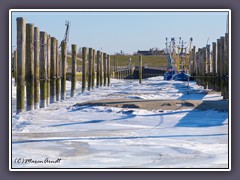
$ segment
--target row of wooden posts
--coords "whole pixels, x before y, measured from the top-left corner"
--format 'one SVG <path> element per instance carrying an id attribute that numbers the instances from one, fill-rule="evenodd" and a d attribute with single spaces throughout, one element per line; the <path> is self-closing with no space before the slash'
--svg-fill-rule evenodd
<path id="1" fill-rule="evenodd" d="M 113 72 L 113 78 L 118 79 L 124 79 L 134 75 L 134 70 L 136 68 L 131 66 L 123 68 L 119 68 L 115 66 L 114 65 Z M 143 59 L 141 54 L 139 57 L 139 70 L 138 75 L 139 83 L 142 83 L 142 79 L 145 77 L 143 77 L 142 68 L 142 63 Z"/>
<path id="2" fill-rule="evenodd" d="M 205 46 L 207 47 L 199 48 L 197 52 L 195 47 L 191 50 L 190 55 L 190 65 L 189 70 L 191 75 L 196 78 L 196 80 L 197 84 L 202 86 L 206 89 L 212 89 L 217 91 L 221 91 L 221 95 L 222 95 L 224 100 L 229 98 L 229 41 L 229 36 L 227 32 L 225 35 L 216 40 L 218 41 L 212 43 L 212 50 L 210 46 L 210 45 Z"/>
<path id="3" fill-rule="evenodd" d="M 58 40 L 54 37 L 52 37 L 45 32 L 39 31 L 39 27 L 34 27 L 34 25 L 26 22 L 25 18 L 19 17 L 17 20 L 17 49 L 14 53 L 13 69 L 13 76 L 15 80 L 17 92 L 17 113 L 25 111 L 25 105 L 27 110 L 31 110 L 39 108 L 43 108 L 54 102 L 66 99 L 66 80 L 67 58 L 67 41 L 62 41 L 60 46 L 58 44 Z M 82 47 L 82 93 L 95 87 L 108 86 L 110 85 L 110 55 L 99 51 L 95 52 L 93 48 Z M 71 96 L 76 95 L 76 73 L 77 45 L 72 45 L 72 64 L 71 87 Z M 25 87 L 26 89 L 26 106 L 25 103 Z M 60 56 L 59 55 L 59 47 L 61 47 Z M 94 68 L 96 63 L 96 69 Z"/>
<path id="4" fill-rule="evenodd" d="M 132 75 L 132 68 L 128 67 L 130 68 L 119 69 L 114 71 L 114 78 L 119 79 L 124 79 Z"/>

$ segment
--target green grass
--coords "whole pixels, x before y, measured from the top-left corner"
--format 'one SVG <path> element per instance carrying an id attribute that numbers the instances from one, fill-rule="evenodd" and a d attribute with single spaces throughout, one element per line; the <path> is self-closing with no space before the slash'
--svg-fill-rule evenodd
<path id="1" fill-rule="evenodd" d="M 130 58 L 131 58 L 132 64 L 133 65 L 138 66 L 139 62 L 139 56 L 129 55 L 111 55 L 110 58 L 111 62 L 110 63 L 112 67 L 114 65 L 114 61 L 116 61 L 116 65 L 121 66 L 127 66 Z M 167 64 L 167 56 L 165 55 L 155 55 L 151 56 L 142 56 L 143 62 L 143 66 L 154 66 L 152 67 L 166 66 Z M 71 66 L 71 61 L 72 63 L 71 57 L 68 56 L 67 59 L 68 66 Z M 77 66 L 81 66 L 82 64 L 82 63 L 78 58 L 77 62 Z"/>
<path id="2" fill-rule="evenodd" d="M 81 81 L 82 79 L 82 72 L 76 72 L 76 75 L 77 81 Z M 71 74 L 73 73 L 68 72 L 66 73 L 67 79 L 67 80 L 71 80 Z"/>
<path id="3" fill-rule="evenodd" d="M 110 62 L 112 66 L 114 65 L 114 61 L 116 61 L 116 64 L 119 66 L 127 66 L 130 58 L 131 58 L 132 64 L 133 65 L 138 66 L 139 62 L 139 56 L 129 55 L 112 55 L 111 57 L 110 55 L 111 62 Z M 163 55 L 160 56 L 158 55 L 154 56 L 142 56 L 143 64 L 143 66 L 155 66 L 153 67 L 166 66 L 167 64 L 167 57 Z"/>

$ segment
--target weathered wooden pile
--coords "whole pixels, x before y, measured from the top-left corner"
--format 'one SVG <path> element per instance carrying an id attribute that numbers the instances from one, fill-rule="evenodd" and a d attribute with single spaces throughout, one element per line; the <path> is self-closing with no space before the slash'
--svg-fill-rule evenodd
<path id="1" fill-rule="evenodd" d="M 202 86 L 206 89 L 212 89 L 216 91 L 221 91 L 221 95 L 222 95 L 224 100 L 229 98 L 229 36 L 226 32 L 225 36 L 221 37 L 215 42 L 212 43 L 212 50 L 209 44 L 205 47 L 201 48 L 200 47 L 196 53 L 195 47 L 191 50 L 190 55 L 190 65 L 189 70 L 192 77 L 195 77 L 197 84 Z"/>
<path id="2" fill-rule="evenodd" d="M 67 58 L 67 41 L 61 41 L 61 45 L 59 46 L 57 39 L 42 31 L 39 31 L 39 28 L 30 23 L 26 24 L 26 20 L 22 17 L 17 17 L 17 49 L 14 53 L 13 64 L 13 76 L 15 80 L 17 88 L 17 114 L 26 110 L 30 110 L 47 107 L 51 103 L 66 99 L 66 80 Z M 110 55 L 98 51 L 95 55 L 95 50 L 91 48 L 82 47 L 82 92 L 85 92 L 87 87 L 89 91 L 96 86 L 97 88 L 103 86 L 110 85 Z M 76 71 L 77 45 L 73 44 L 72 47 L 72 59 L 71 90 L 71 96 L 75 96 L 76 92 Z M 60 54 L 59 53 L 59 47 L 61 47 Z M 26 96 L 26 105 L 25 102 L 25 94 Z"/>

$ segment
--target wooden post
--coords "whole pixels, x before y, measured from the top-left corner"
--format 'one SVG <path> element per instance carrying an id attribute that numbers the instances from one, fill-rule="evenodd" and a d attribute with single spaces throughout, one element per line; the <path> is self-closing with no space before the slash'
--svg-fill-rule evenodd
<path id="1" fill-rule="evenodd" d="M 88 91 L 92 90 L 91 89 L 92 83 L 92 65 L 93 53 L 93 49 L 91 48 L 89 48 L 88 61 Z"/>
<path id="2" fill-rule="evenodd" d="M 50 103 L 52 103 L 56 102 L 56 38 L 52 37 L 51 38 L 51 59 L 50 76 Z"/>
<path id="3" fill-rule="evenodd" d="M 198 69 L 199 73 L 198 77 L 199 76 L 198 84 L 201 86 L 203 85 L 202 82 L 203 77 L 202 70 L 202 66 L 203 62 L 201 61 L 203 61 L 202 56 L 202 50 L 203 49 L 199 48 L 198 55 L 198 64 L 199 62 L 198 66 L 199 65 Z"/>
<path id="4" fill-rule="evenodd" d="M 113 63 L 113 78 L 117 79 L 116 78 L 116 58 L 114 56 Z"/>
<path id="5" fill-rule="evenodd" d="M 204 89 L 207 89 L 207 51 L 205 46 L 203 49 L 203 76 L 205 76 L 203 80 L 204 80 L 203 83 Z"/>
<path id="6" fill-rule="evenodd" d="M 60 70 L 60 61 L 58 47 L 58 41 L 56 38 L 56 101 L 60 101 L 61 97 L 60 96 L 61 92 L 60 94 L 61 89 L 61 85 Z"/>
<path id="7" fill-rule="evenodd" d="M 206 48 L 206 62 L 207 68 L 206 66 L 206 71 L 207 79 L 206 77 L 207 81 L 206 84 L 208 89 L 212 89 L 210 82 L 211 78 L 210 77 L 210 45 L 207 45 Z"/>
<path id="8" fill-rule="evenodd" d="M 34 81 L 35 81 L 34 84 L 35 85 L 34 88 L 34 103 L 35 109 L 38 109 L 39 107 L 40 93 L 40 89 L 39 72 L 39 66 L 40 50 L 40 35 L 39 28 L 35 27 L 34 28 L 34 73 L 35 71 L 34 76 L 35 74 Z"/>
<path id="9" fill-rule="evenodd" d="M 56 66 L 55 64 L 56 68 L 56 101 L 60 101 L 61 99 L 60 95 L 61 89 L 61 84 L 60 86 L 61 82 L 61 79 L 59 79 L 59 61 L 60 61 L 59 57 L 59 53 L 58 49 L 59 45 L 58 41 L 56 38 L 56 43 L 55 47 L 56 45 L 56 51 L 55 49 L 56 53 Z"/>
<path id="10" fill-rule="evenodd" d="M 97 88 L 99 88 L 100 84 L 100 59 L 101 61 L 100 57 L 100 53 L 101 55 L 100 51 L 97 51 Z"/>
<path id="11" fill-rule="evenodd" d="M 13 66 L 14 70 L 14 76 L 15 80 L 14 81 L 16 87 L 17 81 L 17 50 L 15 50 L 14 53 L 14 62 Z"/>
<path id="12" fill-rule="evenodd" d="M 110 86 L 110 55 L 107 55 L 107 85 Z"/>
<path id="13" fill-rule="evenodd" d="M 217 76 L 216 61 L 217 63 L 216 58 L 216 44 L 214 41 L 212 44 L 212 74 L 213 78 L 212 79 L 213 89 L 216 90 L 217 84 L 216 85 L 217 80 L 216 76 L 217 78 Z"/>
<path id="14" fill-rule="evenodd" d="M 101 51 L 100 56 L 100 87 L 102 87 L 103 83 L 103 54 Z"/>
<path id="15" fill-rule="evenodd" d="M 200 85 L 199 84 L 199 77 L 198 79 L 199 73 L 199 49 L 196 53 L 196 54 L 195 58 L 196 56 L 195 68 L 196 82 L 196 84 Z"/>
<path id="16" fill-rule="evenodd" d="M 139 83 L 142 83 L 142 56 L 139 56 Z"/>
<path id="17" fill-rule="evenodd" d="M 196 76 L 196 52 L 195 51 L 196 47 L 194 46 L 193 45 L 192 54 L 192 59 L 193 65 L 192 63 L 193 70 L 193 74 L 192 72 L 193 76 Z"/>
<path id="18" fill-rule="evenodd" d="M 220 40 L 221 45 L 220 50 L 220 69 L 221 85 L 221 94 L 223 97 L 224 98 L 225 85 L 224 78 L 224 71 L 225 67 L 223 66 L 225 66 L 224 61 L 224 37 L 221 37 Z"/>
<path id="19" fill-rule="evenodd" d="M 86 89 L 86 67 L 87 53 L 87 49 L 88 48 L 84 47 L 82 49 L 82 93 L 84 93 Z"/>
<path id="20" fill-rule="evenodd" d="M 29 111 L 34 109 L 34 25 L 32 24 L 26 24 L 26 78 L 25 76 L 26 81 L 26 85 L 27 101 L 27 110 Z"/>
<path id="21" fill-rule="evenodd" d="M 17 101 L 17 110 L 16 112 L 17 114 L 21 112 L 25 111 L 25 101 L 24 97 L 25 93 L 25 71 L 26 47 L 26 22 L 25 18 L 19 17 L 17 19 L 17 93 L 16 97 Z"/>
<path id="22" fill-rule="evenodd" d="M 228 85 L 229 81 L 229 37 L 228 33 L 225 34 L 224 43 L 224 78 L 225 76 L 224 81 L 225 86 L 224 91 L 225 89 L 224 95 L 224 99 L 229 99 L 229 83 Z"/>
<path id="23" fill-rule="evenodd" d="M 72 68 L 71 83 L 71 97 L 75 96 L 76 90 L 76 69 L 77 53 L 77 45 L 73 44 L 72 47 Z"/>
<path id="24" fill-rule="evenodd" d="M 48 92 L 48 72 L 47 73 L 48 69 L 48 38 L 46 33 L 44 32 L 40 32 L 40 62 L 39 67 L 40 65 L 40 108 L 45 108 L 47 104 Z"/>
<path id="25" fill-rule="evenodd" d="M 221 52 L 220 54 L 221 48 L 221 40 L 219 39 L 217 39 L 217 86 L 216 90 L 219 91 L 221 91 L 221 73 L 220 68 L 221 70 L 220 66 L 221 68 Z"/>
<path id="26" fill-rule="evenodd" d="M 62 41 L 61 44 L 61 53 L 62 67 L 61 88 L 61 100 L 64 100 L 66 97 L 66 71 L 67 55 L 67 43 L 66 41 Z"/>
<path id="27" fill-rule="evenodd" d="M 207 69 L 206 67 L 207 72 L 205 73 L 210 73 L 210 45 L 207 45 L 206 48 L 206 61 Z"/>
<path id="28" fill-rule="evenodd" d="M 104 86 L 106 86 L 107 82 L 107 62 L 106 59 L 107 61 L 106 57 L 106 53 L 103 53 L 103 74 Z"/>
<path id="29" fill-rule="evenodd" d="M 47 43 L 46 47 L 47 53 L 47 63 L 46 61 L 47 65 L 46 65 L 47 67 L 47 78 L 46 76 L 47 82 L 47 105 L 51 104 L 50 103 L 50 75 L 51 59 L 51 36 L 49 35 L 47 35 L 47 41 L 46 41 Z"/>
<path id="30" fill-rule="evenodd" d="M 93 51 L 92 56 L 92 69 L 91 67 L 92 71 L 92 78 L 91 82 L 92 82 L 91 86 L 92 90 L 94 88 L 95 80 L 95 51 L 93 48 L 93 50 L 92 53 Z"/>
<path id="31" fill-rule="evenodd" d="M 57 50 L 56 48 L 57 54 L 57 97 L 59 102 L 61 99 L 61 86 L 62 70 L 62 64 L 61 53 L 59 49 L 60 45 L 59 47 L 59 44 L 57 40 L 57 47 L 56 45 Z"/>
<path id="32" fill-rule="evenodd" d="M 203 69 L 204 65 L 204 52 L 203 54 L 204 50 L 203 47 L 200 52 L 200 75 L 201 73 L 200 77 L 201 76 L 200 80 L 201 78 L 200 85 L 204 87 L 205 90 L 204 83 L 204 78 L 205 80 L 204 75 L 204 67 Z"/>

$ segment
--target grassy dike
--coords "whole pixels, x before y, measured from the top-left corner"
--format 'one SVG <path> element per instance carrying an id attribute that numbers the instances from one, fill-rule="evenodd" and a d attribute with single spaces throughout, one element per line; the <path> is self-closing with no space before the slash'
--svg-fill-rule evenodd
<path id="1" fill-rule="evenodd" d="M 132 64 L 137 66 L 138 64 L 139 56 L 137 55 L 110 55 L 111 62 L 111 66 L 115 65 L 114 64 L 114 61 L 116 61 L 117 65 L 120 66 L 127 66 L 130 58 L 131 58 Z M 165 55 L 155 55 L 151 56 L 143 56 L 143 66 L 153 66 L 157 67 L 162 66 L 166 66 L 167 64 L 167 56 Z M 67 58 L 68 66 L 71 66 L 71 56 L 68 56 Z M 78 57 L 77 60 L 77 66 L 81 66 L 81 57 Z"/>
<path id="2" fill-rule="evenodd" d="M 162 66 L 166 66 L 167 62 L 167 56 L 165 55 L 155 55 L 153 56 L 142 56 L 143 62 L 143 66 L 152 66 L 157 67 Z M 111 65 L 114 65 L 114 61 L 116 61 L 117 65 L 120 66 L 127 66 L 130 58 L 131 58 L 132 64 L 136 66 L 138 66 L 139 61 L 139 57 L 137 54 L 136 56 L 132 55 L 111 55 Z"/>
<path id="3" fill-rule="evenodd" d="M 111 66 L 113 66 L 115 61 L 117 66 L 127 66 L 129 62 L 130 57 L 131 59 L 133 67 L 134 66 L 138 66 L 139 62 L 139 56 L 137 55 L 110 55 L 110 62 Z M 156 55 L 152 56 L 144 56 L 142 57 L 143 61 L 143 66 L 158 67 L 165 67 L 167 64 L 167 56 L 165 55 Z M 72 60 L 70 55 L 68 55 L 67 60 L 68 67 L 67 76 L 67 80 L 71 80 L 71 66 Z M 81 81 L 82 75 L 81 71 L 76 73 L 77 79 L 77 81 Z M 77 65 L 78 67 L 82 65 L 81 57 L 78 57 L 77 60 Z"/>

